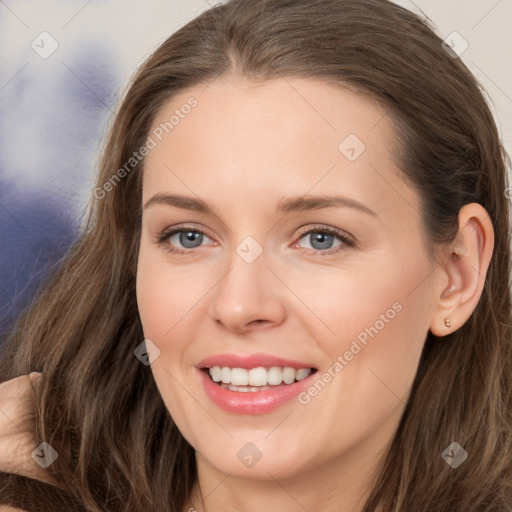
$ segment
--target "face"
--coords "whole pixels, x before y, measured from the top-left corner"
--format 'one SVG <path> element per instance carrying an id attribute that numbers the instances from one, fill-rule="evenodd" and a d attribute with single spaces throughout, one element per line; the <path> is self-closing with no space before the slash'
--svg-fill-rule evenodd
<path id="1" fill-rule="evenodd" d="M 369 101 L 338 86 L 310 79 L 277 79 L 257 85 L 239 77 L 225 77 L 176 95 L 158 114 L 150 134 L 156 144 L 146 157 L 143 181 L 143 212 L 137 280 L 137 297 L 144 334 L 161 352 L 150 366 L 165 405 L 182 433 L 195 449 L 201 467 L 236 476 L 288 478 L 332 464 L 352 466 L 375 459 L 394 434 L 408 398 L 432 314 L 431 264 L 426 252 L 417 193 L 401 177 L 394 148 L 394 131 L 385 111 Z M 168 120 L 175 115 L 171 130 Z"/>

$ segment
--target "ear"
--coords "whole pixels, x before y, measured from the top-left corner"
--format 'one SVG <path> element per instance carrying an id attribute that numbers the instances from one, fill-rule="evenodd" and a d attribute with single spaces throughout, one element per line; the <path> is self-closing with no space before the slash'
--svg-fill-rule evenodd
<path id="1" fill-rule="evenodd" d="M 468 320 L 478 303 L 482 293 L 488 268 L 491 260 L 494 244 L 494 232 L 491 220 L 487 212 L 480 204 L 472 203 L 461 207 L 458 218 L 458 231 L 454 241 L 447 245 L 441 256 L 438 264 L 439 270 L 435 288 L 435 306 L 431 321 L 430 330 L 436 336 L 444 336 L 458 329 Z"/>

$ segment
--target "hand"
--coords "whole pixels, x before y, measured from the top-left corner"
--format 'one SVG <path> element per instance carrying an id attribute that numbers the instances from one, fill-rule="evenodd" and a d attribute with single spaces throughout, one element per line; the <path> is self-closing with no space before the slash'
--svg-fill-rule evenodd
<path id="1" fill-rule="evenodd" d="M 35 433 L 35 413 L 32 386 L 37 387 L 42 374 L 34 372 L 30 375 L 25 375 L 0 383 L 0 471 L 18 474 L 50 483 L 54 483 L 48 472 L 40 467 L 31 456 L 32 452 L 37 448 Z"/>

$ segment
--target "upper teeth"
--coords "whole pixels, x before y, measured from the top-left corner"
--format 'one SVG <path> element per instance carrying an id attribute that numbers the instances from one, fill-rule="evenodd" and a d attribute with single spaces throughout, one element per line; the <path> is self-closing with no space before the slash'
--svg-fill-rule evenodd
<path id="1" fill-rule="evenodd" d="M 287 367 L 269 367 L 271 368 L 259 367 L 248 370 L 241 368 L 234 368 L 214 366 L 209 369 L 210 376 L 214 382 L 220 382 L 240 386 L 255 386 L 278 385 L 283 382 L 286 384 L 292 384 L 295 380 L 299 381 L 307 377 L 311 372 L 310 368 L 298 369 Z"/>

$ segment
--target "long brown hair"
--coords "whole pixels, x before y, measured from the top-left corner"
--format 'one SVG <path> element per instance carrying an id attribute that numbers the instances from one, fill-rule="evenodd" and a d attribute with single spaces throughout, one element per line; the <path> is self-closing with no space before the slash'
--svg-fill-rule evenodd
<path id="1" fill-rule="evenodd" d="M 231 72 L 258 81 L 282 77 L 315 78 L 346 86 L 378 102 L 387 110 L 400 142 L 397 160 L 403 174 L 420 193 L 426 244 L 432 248 L 452 240 L 457 230 L 457 215 L 462 205 L 476 201 L 487 209 L 495 231 L 495 247 L 482 296 L 470 319 L 459 329 L 441 340 L 429 332 L 408 404 L 363 512 L 371 512 L 381 506 L 385 512 L 503 512 L 512 510 L 512 347 L 510 229 L 507 197 L 506 159 L 492 115 L 477 82 L 461 61 L 443 49 L 441 39 L 416 14 L 385 0 L 233 0 L 208 10 L 169 37 L 140 68 L 132 80 L 114 118 L 100 160 L 96 190 L 106 190 L 104 186 L 146 142 L 155 113 L 177 93 Z M 140 233 L 142 160 L 106 191 L 91 198 L 89 220 L 58 271 L 8 338 L 0 369 L 2 381 L 34 370 L 43 372 L 42 386 L 37 398 L 37 440 L 48 442 L 60 455 L 49 471 L 92 511 L 182 511 L 196 479 L 195 453 L 176 427 L 164 405 L 150 371 L 132 352 L 144 340 L 135 297 L 136 260 Z M 441 457 L 442 451 L 455 440 L 469 453 L 467 461 L 454 471 Z"/>

